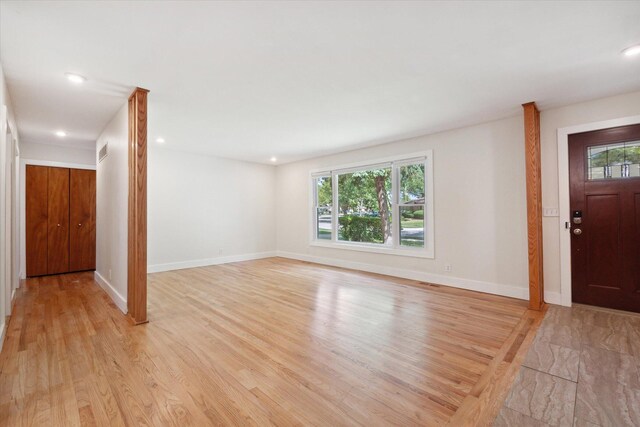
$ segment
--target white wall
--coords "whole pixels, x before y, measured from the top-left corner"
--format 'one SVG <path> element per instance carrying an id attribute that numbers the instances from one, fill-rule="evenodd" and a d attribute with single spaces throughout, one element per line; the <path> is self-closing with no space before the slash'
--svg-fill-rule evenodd
<path id="1" fill-rule="evenodd" d="M 275 167 L 272 166 L 180 152 L 161 148 L 151 145 L 148 154 L 148 271 L 153 272 L 271 256 L 275 256 L 276 242 L 275 217 Z"/>
<path id="2" fill-rule="evenodd" d="M 559 203 L 557 134 L 559 128 L 631 116 L 640 114 L 640 92 L 626 94 L 589 101 L 559 108 L 541 111 L 541 146 L 542 168 L 542 198 L 544 207 L 558 208 Z M 543 218 L 543 237 L 544 277 L 545 289 L 550 292 L 560 293 L 560 232 L 559 225 L 568 219 L 556 217 Z"/>
<path id="3" fill-rule="evenodd" d="M 14 112 L 7 88 L 2 66 L 0 64 L 0 350 L 2 349 L 6 328 L 5 320 L 11 313 L 11 304 L 15 289 L 15 286 L 18 282 L 18 269 L 10 254 L 16 251 L 17 245 L 18 226 L 15 220 L 16 211 L 15 198 L 11 198 L 17 193 L 17 181 L 15 175 L 11 173 L 11 167 L 17 169 L 16 164 L 20 159 L 13 156 L 14 149 L 12 145 L 13 141 L 7 139 L 7 137 L 16 141 L 19 148 L 17 129 Z M 13 178 L 14 182 L 9 182 Z"/>
<path id="4" fill-rule="evenodd" d="M 277 167 L 277 225 L 278 251 L 280 255 L 371 271 L 523 298 L 528 297 L 525 172 L 522 118 L 518 116 L 488 123 L 320 158 L 285 165 Z M 311 224 L 309 170 L 419 151 L 432 148 L 434 157 L 435 213 L 435 259 L 424 259 L 308 246 Z M 445 264 L 453 266 L 450 273 L 445 272 Z"/>
<path id="5" fill-rule="evenodd" d="M 92 165 L 96 165 L 96 153 L 94 145 L 86 149 L 82 149 L 44 143 L 39 143 L 28 141 L 22 141 L 20 146 L 21 154 L 21 158 L 27 160 L 34 160 L 75 164 Z"/>
<path id="6" fill-rule="evenodd" d="M 280 166 L 277 173 L 278 219 L 278 250 L 281 255 L 314 261 L 491 292 L 527 299 L 526 209 L 522 117 L 516 117 L 494 122 L 316 159 Z M 434 260 L 415 259 L 334 249 L 310 247 L 308 241 L 310 223 L 308 170 L 415 151 L 427 148 L 434 149 L 436 245 Z M 558 182 L 557 129 L 565 127 L 640 114 L 640 91 L 541 111 L 542 196 L 544 207 L 558 208 Z M 561 303 L 559 239 L 561 217 L 544 217 L 543 221 L 545 300 L 554 303 Z M 454 266 L 451 273 L 444 273 L 445 263 Z"/>
<path id="7" fill-rule="evenodd" d="M 96 153 L 108 142 L 108 156 L 97 164 L 96 189 L 96 279 L 123 312 L 127 313 L 127 278 L 128 226 L 128 106 L 126 100 L 123 106 L 106 126 L 96 142 Z"/>

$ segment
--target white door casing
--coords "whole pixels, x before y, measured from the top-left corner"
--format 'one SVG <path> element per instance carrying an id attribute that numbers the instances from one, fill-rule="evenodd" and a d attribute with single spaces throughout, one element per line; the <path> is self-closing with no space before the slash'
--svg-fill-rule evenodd
<path id="1" fill-rule="evenodd" d="M 560 272 L 561 302 L 563 306 L 572 306 L 571 262 L 571 239 L 570 230 L 565 228 L 565 223 L 571 221 L 570 214 L 569 160 L 568 137 L 572 134 L 635 124 L 640 123 L 640 115 L 588 123 L 562 128 L 558 128 L 557 133 L 559 197 L 559 213 L 558 222 L 560 241 Z"/>

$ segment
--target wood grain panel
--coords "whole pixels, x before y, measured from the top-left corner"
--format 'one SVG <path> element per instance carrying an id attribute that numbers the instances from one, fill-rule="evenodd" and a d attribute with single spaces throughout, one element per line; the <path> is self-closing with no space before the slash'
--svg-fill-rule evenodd
<path id="1" fill-rule="evenodd" d="M 128 213 L 128 289 L 127 294 L 128 314 L 135 325 L 147 322 L 147 98 L 148 90 L 136 88 L 129 99 L 129 190 Z"/>
<path id="2" fill-rule="evenodd" d="M 528 244 L 529 274 L 529 308 L 535 310 L 541 310 L 544 304 L 543 264 L 542 233 L 542 212 L 541 179 L 540 136 L 540 119 L 539 112 L 534 102 L 523 104 L 524 115 L 526 178 L 527 210 Z"/>
<path id="3" fill-rule="evenodd" d="M 92 273 L 79 273 L 26 280 L 19 294 L 0 359 L 0 425 L 79 425 L 83 422 L 101 425 L 207 426 L 330 425 L 382 426 L 489 425 L 500 406 L 536 328 L 540 312 L 529 311 L 524 301 L 425 283 L 277 258 L 190 269 L 149 275 L 149 312 L 152 322 L 139 326 L 131 325 L 94 281 Z"/>
<path id="4" fill-rule="evenodd" d="M 55 274 L 64 273 L 69 271 L 69 169 L 64 168 L 48 167 L 48 274 Z"/>
<path id="5" fill-rule="evenodd" d="M 39 166 L 27 165 L 25 178 L 26 220 L 25 226 L 26 238 L 26 275 L 30 277 L 34 276 L 45 275 L 48 271 L 47 265 L 48 249 L 48 199 L 47 195 L 48 187 L 48 168 L 44 166 Z"/>
<path id="6" fill-rule="evenodd" d="M 621 252 L 621 237 L 620 199 L 618 194 L 597 194 L 585 196 L 587 211 L 589 215 L 583 223 L 582 227 L 584 231 L 584 248 L 586 260 L 586 270 L 587 286 L 606 287 L 620 289 L 622 284 L 623 258 Z M 599 262 L 604 259 L 607 262 Z"/>
<path id="7" fill-rule="evenodd" d="M 95 270 L 96 256 L 96 172 L 91 170 L 70 169 L 70 261 L 70 271 Z"/>

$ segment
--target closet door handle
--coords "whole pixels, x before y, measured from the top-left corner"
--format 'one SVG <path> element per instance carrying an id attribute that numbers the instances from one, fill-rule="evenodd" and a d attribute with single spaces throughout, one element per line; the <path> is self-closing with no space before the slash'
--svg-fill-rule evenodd
<path id="1" fill-rule="evenodd" d="M 81 227 L 83 225 L 80 223 L 79 222 L 78 227 Z"/>
<path id="2" fill-rule="evenodd" d="M 57 227 L 60 227 L 61 225 L 62 224 L 57 224 Z"/>

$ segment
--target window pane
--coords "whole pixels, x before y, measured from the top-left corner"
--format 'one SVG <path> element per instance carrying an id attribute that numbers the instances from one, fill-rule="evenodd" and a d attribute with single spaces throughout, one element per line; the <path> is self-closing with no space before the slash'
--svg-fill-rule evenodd
<path id="1" fill-rule="evenodd" d="M 424 179 L 425 175 L 425 167 L 424 163 L 400 166 L 400 203 L 421 204 L 425 203 L 425 183 Z"/>
<path id="2" fill-rule="evenodd" d="M 588 147 L 587 156 L 588 180 L 603 179 L 621 179 L 633 177 L 638 177 L 640 174 L 640 141 L 631 141 L 633 142 L 618 143 L 599 146 Z"/>
<path id="3" fill-rule="evenodd" d="M 332 214 L 331 216 L 333 199 L 332 192 L 332 180 L 330 176 L 320 177 L 315 179 L 316 185 L 316 239 L 331 240 L 332 236 Z"/>
<path id="4" fill-rule="evenodd" d="M 623 169 L 623 175 L 626 177 L 640 177 L 640 141 L 637 141 L 625 144 L 625 161 L 627 166 L 627 170 L 628 174 L 627 175 Z"/>
<path id="5" fill-rule="evenodd" d="M 415 206 L 400 206 L 400 214 L 401 218 L 400 229 L 400 246 L 424 247 L 424 239 L 425 235 L 424 222 L 424 217 L 425 205 L 417 205 Z"/>
<path id="6" fill-rule="evenodd" d="M 318 207 L 316 211 L 316 222 L 317 226 L 316 235 L 317 239 L 326 240 L 331 240 L 332 234 L 332 222 L 331 207 Z"/>
<path id="7" fill-rule="evenodd" d="M 391 207 L 390 203 L 391 197 L 391 168 L 381 168 L 338 175 L 338 196 L 339 207 L 338 217 L 339 221 L 338 240 L 383 244 L 391 241 Z"/>

